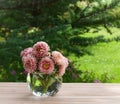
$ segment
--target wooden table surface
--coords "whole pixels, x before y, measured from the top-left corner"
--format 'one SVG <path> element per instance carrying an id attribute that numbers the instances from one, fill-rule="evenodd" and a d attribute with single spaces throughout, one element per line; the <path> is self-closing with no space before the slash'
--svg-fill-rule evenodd
<path id="1" fill-rule="evenodd" d="M 31 94 L 33 93 L 29 92 L 28 88 L 26 83 L 0 83 L 0 104 L 120 104 L 120 84 L 111 84 L 93 83 L 63 83 L 61 88 L 60 90 L 55 96 L 51 97 L 37 97 Z"/>

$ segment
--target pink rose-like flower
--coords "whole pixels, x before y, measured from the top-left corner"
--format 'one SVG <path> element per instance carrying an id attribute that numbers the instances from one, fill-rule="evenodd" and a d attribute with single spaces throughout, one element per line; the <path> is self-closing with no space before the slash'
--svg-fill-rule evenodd
<path id="1" fill-rule="evenodd" d="M 68 64 L 68 59 L 64 57 L 61 53 L 57 51 L 53 51 L 52 53 L 52 57 L 55 62 L 55 63 L 59 65 L 59 69 L 58 74 L 61 76 L 63 76 L 65 72 L 65 70 L 67 67 L 69 63 Z"/>
<path id="2" fill-rule="evenodd" d="M 58 74 L 59 76 L 63 76 L 65 73 L 66 67 L 63 65 L 64 66 L 60 65 L 59 68 Z"/>
<path id="3" fill-rule="evenodd" d="M 40 41 L 42 42 L 37 42 L 33 47 L 33 53 L 37 58 L 46 56 L 48 54 L 49 48 L 48 44 L 45 42 Z"/>
<path id="4" fill-rule="evenodd" d="M 59 76 L 63 76 L 67 67 L 69 63 L 68 64 L 68 59 L 64 57 L 62 61 L 60 66 L 59 67 L 59 71 L 58 72 Z"/>
<path id="5" fill-rule="evenodd" d="M 52 57 L 56 64 L 57 63 L 59 65 L 60 65 L 64 62 L 61 61 L 64 60 L 64 56 L 59 52 L 57 51 L 53 51 L 52 53 Z"/>
<path id="6" fill-rule="evenodd" d="M 23 56 L 27 56 L 28 54 L 32 54 L 33 49 L 34 48 L 31 47 L 27 48 L 22 51 L 21 52 L 20 56 L 23 57 Z"/>
<path id="7" fill-rule="evenodd" d="M 37 62 L 36 58 L 30 55 L 26 55 L 28 56 L 25 56 L 22 58 L 23 64 L 25 71 L 29 72 L 27 73 L 32 73 L 36 70 L 37 66 Z"/>
<path id="8" fill-rule="evenodd" d="M 53 60 L 48 57 L 44 57 L 44 59 L 43 57 L 39 63 L 38 70 L 42 73 L 47 74 L 51 74 L 53 72 L 54 68 L 54 64 Z"/>
<path id="9" fill-rule="evenodd" d="M 64 57 L 61 53 L 57 51 L 53 51 L 52 53 L 52 57 L 56 64 L 57 63 L 59 65 L 63 65 L 67 67 L 68 65 L 68 59 Z"/>
<path id="10" fill-rule="evenodd" d="M 67 68 L 69 64 L 68 59 L 64 57 L 63 63 L 66 68 Z"/>

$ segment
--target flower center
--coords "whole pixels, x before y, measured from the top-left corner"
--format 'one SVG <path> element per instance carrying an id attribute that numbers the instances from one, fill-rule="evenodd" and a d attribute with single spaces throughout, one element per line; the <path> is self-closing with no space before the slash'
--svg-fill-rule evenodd
<path id="1" fill-rule="evenodd" d="M 43 49 L 41 47 L 37 47 L 36 50 L 38 52 Z"/>
<path id="2" fill-rule="evenodd" d="M 50 64 L 49 63 L 45 63 L 44 65 L 43 63 L 43 68 L 47 70 L 49 68 Z"/>

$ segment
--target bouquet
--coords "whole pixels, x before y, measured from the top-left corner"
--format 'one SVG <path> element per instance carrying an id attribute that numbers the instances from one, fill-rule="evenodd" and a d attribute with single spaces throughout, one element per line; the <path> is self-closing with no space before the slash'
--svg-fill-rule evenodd
<path id="1" fill-rule="evenodd" d="M 27 81 L 29 84 L 30 89 L 32 90 L 34 95 L 40 96 L 45 95 L 53 95 L 58 92 L 59 86 L 60 86 L 62 81 L 62 77 L 65 73 L 65 71 L 69 63 L 68 64 L 68 59 L 62 55 L 59 51 L 52 51 L 51 53 L 49 45 L 45 42 L 41 41 L 33 45 L 33 47 L 31 47 L 27 48 L 22 51 L 21 50 L 21 54 L 23 66 L 26 72 L 28 72 Z"/>

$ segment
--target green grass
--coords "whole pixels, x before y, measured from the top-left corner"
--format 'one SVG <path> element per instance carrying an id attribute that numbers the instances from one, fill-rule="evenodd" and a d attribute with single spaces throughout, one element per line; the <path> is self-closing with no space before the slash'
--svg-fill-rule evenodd
<path id="1" fill-rule="evenodd" d="M 102 27 L 97 27 L 97 29 L 94 28 L 93 30 L 93 28 L 89 30 L 90 31 L 86 33 L 81 35 L 81 36 L 86 37 L 93 37 L 94 38 L 95 37 L 102 36 L 106 39 L 112 39 L 117 37 L 120 36 L 120 33 L 119 28 L 113 27 L 109 28 L 112 33 L 113 34 L 108 33 L 106 29 Z"/>
<path id="2" fill-rule="evenodd" d="M 90 52 L 90 54 L 86 54 L 82 56 L 79 57 L 74 54 L 71 54 L 69 57 L 71 60 L 76 61 L 75 66 L 77 69 L 82 70 L 91 70 L 95 72 L 97 76 L 98 74 L 100 75 L 107 72 L 108 73 L 115 78 L 113 79 L 112 79 L 108 82 L 112 82 L 119 83 L 120 81 L 120 40 L 119 42 L 115 41 L 110 41 L 112 42 L 100 42 L 96 44 L 90 45 L 86 47 L 82 47 L 86 50 Z M 103 34 L 104 38 L 107 39 L 111 39 L 117 36 L 120 36 L 120 33 L 118 29 L 113 28 L 112 30 L 114 34 L 111 35 L 107 33 L 106 32 L 103 28 L 100 32 L 94 34 L 90 33 L 87 33 L 87 35 L 83 35 L 83 37 L 95 37 Z M 80 48 L 80 46 L 77 47 Z"/>

